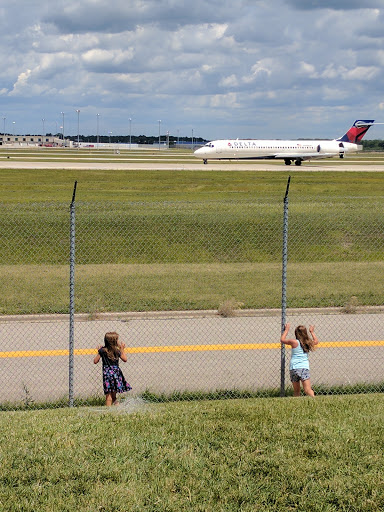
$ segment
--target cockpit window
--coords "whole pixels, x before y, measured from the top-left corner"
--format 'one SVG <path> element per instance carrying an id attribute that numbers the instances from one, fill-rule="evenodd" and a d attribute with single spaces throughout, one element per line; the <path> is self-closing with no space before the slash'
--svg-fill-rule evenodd
<path id="1" fill-rule="evenodd" d="M 208 143 L 204 146 L 212 148 L 214 147 L 214 144 L 213 144 L 209 142 L 210 143 Z"/>

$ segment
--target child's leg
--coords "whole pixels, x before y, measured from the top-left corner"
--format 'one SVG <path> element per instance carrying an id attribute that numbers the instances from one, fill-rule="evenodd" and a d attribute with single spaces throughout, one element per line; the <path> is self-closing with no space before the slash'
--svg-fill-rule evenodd
<path id="1" fill-rule="evenodd" d="M 107 407 L 112 405 L 112 399 L 113 401 L 112 393 L 109 393 L 105 395 L 106 401 L 106 405 Z"/>
<path id="2" fill-rule="evenodd" d="M 115 405 L 116 403 L 116 392 L 112 392 L 111 394 L 112 398 L 112 405 Z"/>
<path id="3" fill-rule="evenodd" d="M 311 384 L 310 379 L 305 379 L 307 380 L 302 381 L 303 385 L 303 388 L 306 395 L 309 396 L 313 397 L 315 396 L 314 392 L 311 387 Z"/>
<path id="4" fill-rule="evenodd" d="M 292 384 L 293 385 L 294 397 L 300 397 L 301 394 L 300 381 L 293 381 Z"/>

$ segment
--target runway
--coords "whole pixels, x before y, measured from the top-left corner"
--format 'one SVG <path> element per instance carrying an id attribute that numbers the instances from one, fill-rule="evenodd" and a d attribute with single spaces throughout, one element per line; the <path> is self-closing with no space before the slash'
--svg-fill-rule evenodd
<path id="1" fill-rule="evenodd" d="M 350 163 L 346 162 L 331 164 L 333 163 L 305 163 L 300 166 L 291 165 L 287 166 L 280 162 L 269 163 L 264 161 L 245 162 L 235 161 L 228 162 L 224 161 L 209 162 L 206 165 L 198 161 L 189 161 L 162 162 L 161 159 L 144 162 L 140 160 L 126 162 L 113 159 L 109 162 L 103 161 L 95 161 L 77 162 L 61 160 L 55 161 L 43 161 L 39 160 L 33 161 L 19 160 L 16 158 L 5 159 L 0 156 L 0 169 L 57 169 L 80 170 L 127 170 L 192 171 L 239 171 L 258 172 L 271 171 L 292 173 L 295 172 L 384 172 L 384 165 L 378 164 Z"/>

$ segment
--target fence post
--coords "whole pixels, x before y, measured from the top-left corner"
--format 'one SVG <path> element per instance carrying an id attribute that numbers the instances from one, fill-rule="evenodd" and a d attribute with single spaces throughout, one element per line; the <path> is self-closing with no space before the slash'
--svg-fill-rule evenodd
<path id="1" fill-rule="evenodd" d="M 286 322 L 286 290 L 287 268 L 288 244 L 288 200 L 289 188 L 291 176 L 289 175 L 284 200 L 283 234 L 282 266 L 282 298 L 281 302 L 282 306 L 281 317 L 281 334 L 284 331 Z M 285 347 L 282 343 L 281 348 L 281 366 L 280 389 L 280 395 L 281 397 L 285 396 Z"/>
<path id="2" fill-rule="evenodd" d="M 75 297 L 74 293 L 75 283 L 75 200 L 77 181 L 75 181 L 72 200 L 70 207 L 70 279 L 69 314 L 69 407 L 73 407 L 74 403 L 74 390 L 73 386 L 74 376 L 74 329 Z"/>

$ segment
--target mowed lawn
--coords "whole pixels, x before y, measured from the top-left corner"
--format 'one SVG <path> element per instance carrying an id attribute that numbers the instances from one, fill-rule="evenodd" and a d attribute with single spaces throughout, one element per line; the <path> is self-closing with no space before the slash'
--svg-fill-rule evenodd
<path id="1" fill-rule="evenodd" d="M 105 408 L 89 408 L 0 413 L 0 454 L 0 509 L 5 512 L 97 512 L 189 511 L 194 512 L 284 512 L 288 511 L 319 512 L 381 512 L 384 508 L 384 428 L 383 423 L 384 395 L 379 394 L 363 396 L 237 400 L 158 404 L 122 404 L 110 411 Z"/>
<path id="2" fill-rule="evenodd" d="M 358 198 L 362 200 L 382 198 L 384 193 L 384 172 L 310 172 L 304 167 L 298 171 L 276 163 L 274 171 L 263 171 L 262 163 L 250 164 L 250 171 L 220 171 L 220 163 L 216 163 L 215 170 L 206 171 L 203 166 L 201 170 L 157 170 L 155 161 L 153 171 L 141 170 L 95 170 L 87 169 L 79 170 L 61 169 L 58 161 L 58 169 L 2 169 L 0 173 L 0 203 L 71 202 L 74 182 L 78 182 L 77 197 L 78 201 L 141 201 L 149 202 L 166 201 L 204 201 L 208 200 L 253 201 L 274 202 L 283 200 L 288 177 L 291 175 L 290 200 L 304 202 L 339 201 L 349 197 Z"/>

